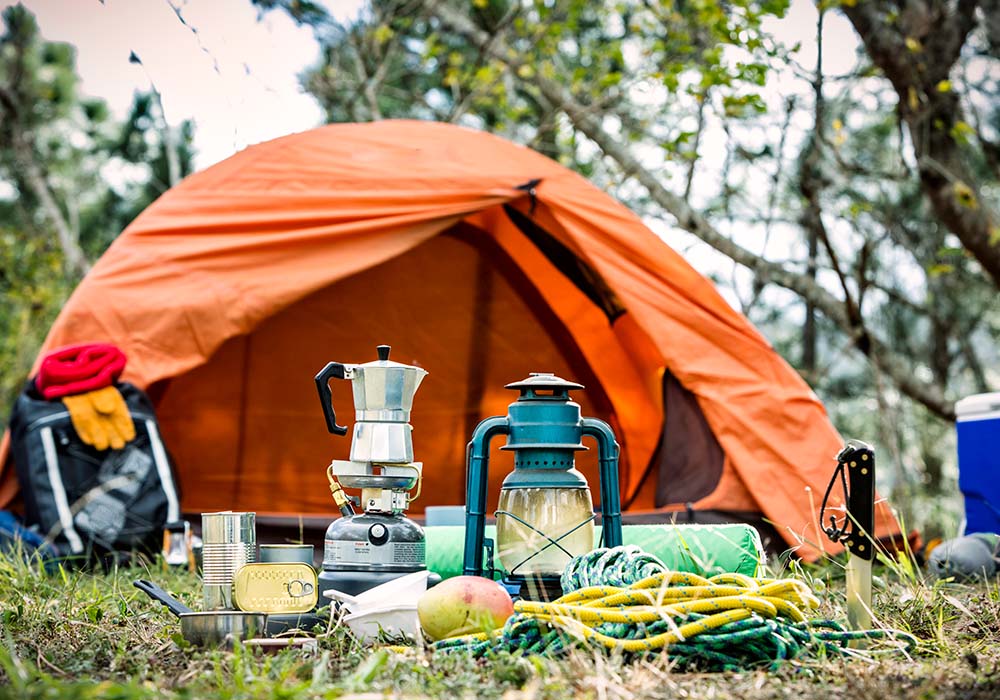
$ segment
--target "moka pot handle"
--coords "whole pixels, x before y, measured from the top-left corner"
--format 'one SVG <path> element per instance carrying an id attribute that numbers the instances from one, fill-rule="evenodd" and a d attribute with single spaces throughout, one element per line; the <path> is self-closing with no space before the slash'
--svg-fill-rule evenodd
<path id="1" fill-rule="evenodd" d="M 336 435 L 347 435 L 347 426 L 338 425 L 332 401 L 332 392 L 329 385 L 330 378 L 346 379 L 346 368 L 344 364 L 336 362 L 329 362 L 315 377 L 315 381 L 324 414 L 327 427 L 329 432 Z"/>

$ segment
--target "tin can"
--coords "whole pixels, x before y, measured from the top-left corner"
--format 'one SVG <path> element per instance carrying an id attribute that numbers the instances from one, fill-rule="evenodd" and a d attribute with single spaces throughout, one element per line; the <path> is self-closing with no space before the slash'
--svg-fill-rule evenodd
<path id="1" fill-rule="evenodd" d="M 314 548 L 312 544 L 261 544 L 259 560 L 263 563 L 304 563 L 312 566 L 314 559 Z"/>
<path id="2" fill-rule="evenodd" d="M 256 560 L 255 514 L 251 512 L 226 512 L 202 513 L 202 533 L 203 545 L 202 554 L 203 598 L 205 611 L 235 609 L 232 593 L 235 572 L 245 565 Z"/>
<path id="3" fill-rule="evenodd" d="M 288 614 L 309 612 L 317 605 L 318 597 L 317 574 L 311 566 L 303 563 L 253 563 L 241 567 L 236 573 L 233 585 L 233 599 L 239 610 L 278 614 Z"/>

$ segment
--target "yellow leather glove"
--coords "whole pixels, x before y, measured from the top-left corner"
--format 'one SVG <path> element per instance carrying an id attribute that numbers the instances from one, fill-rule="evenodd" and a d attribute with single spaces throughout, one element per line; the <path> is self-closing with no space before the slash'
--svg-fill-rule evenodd
<path id="1" fill-rule="evenodd" d="M 127 407 L 119 391 L 113 385 L 95 391 L 77 395 L 63 397 L 63 401 L 69 411 L 71 420 L 78 435 L 82 441 L 102 451 L 109 448 L 122 449 L 125 443 L 135 438 L 135 428 Z"/>
<path id="2" fill-rule="evenodd" d="M 84 443 L 95 446 L 98 450 L 102 450 L 107 448 L 108 441 L 96 412 L 87 394 L 64 396 L 62 400 L 69 412 L 72 423 L 79 437 Z"/>
<path id="3" fill-rule="evenodd" d="M 120 392 L 113 385 L 89 393 L 91 401 L 103 423 L 110 446 L 114 449 L 122 449 L 126 443 L 135 438 L 135 428 L 127 406 Z"/>

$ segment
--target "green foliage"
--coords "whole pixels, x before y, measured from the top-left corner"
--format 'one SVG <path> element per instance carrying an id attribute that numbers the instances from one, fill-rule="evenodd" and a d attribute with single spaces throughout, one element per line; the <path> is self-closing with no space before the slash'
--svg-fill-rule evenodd
<path id="1" fill-rule="evenodd" d="M 82 237 L 95 258 L 107 247 L 118 233 L 151 203 L 170 188 L 170 177 L 167 146 L 162 130 L 161 118 L 154 94 L 137 92 L 125 120 L 101 145 L 102 154 L 123 168 L 141 166 L 142 174 L 120 191 L 111 187 L 106 188 L 100 206 L 93 209 L 93 219 L 87 222 Z M 194 171 L 194 123 L 187 119 L 174 129 L 174 147 L 179 169 L 181 179 Z"/>
<path id="2" fill-rule="evenodd" d="M 4 31 L 0 37 L 0 274 L 0 292 L 5 302 L 0 308 L 0 420 L 5 421 L 14 396 L 20 390 L 46 332 L 78 280 L 80 271 L 68 269 L 66 246 L 58 239 L 56 218 L 63 221 L 72 241 L 89 261 L 94 261 L 140 211 L 170 186 L 163 125 L 154 110 L 153 95 L 137 93 L 125 124 L 115 123 L 104 100 L 80 95 L 75 67 L 76 51 L 71 45 L 44 40 L 31 13 L 20 4 L 3 10 Z M 181 177 L 191 172 L 193 124 L 185 122 L 176 129 L 176 150 Z M 40 186 L 50 196 L 54 210 L 42 202 Z"/>
<path id="3" fill-rule="evenodd" d="M 489 34 L 502 34 L 521 62 L 515 80 L 506 64 L 485 56 L 431 14 L 414 13 L 412 3 L 401 0 L 371 1 L 357 21 L 341 26 L 326 18 L 313 24 L 324 47 L 322 61 L 303 75 L 303 86 L 320 101 L 330 121 L 361 121 L 380 118 L 411 118 L 455 121 L 499 133 L 524 143 L 588 175 L 596 174 L 593 149 L 582 149 L 568 125 L 557 117 L 560 105 L 550 105 L 529 82 L 536 74 L 565 84 L 583 104 L 593 105 L 597 113 L 618 111 L 626 137 L 642 135 L 654 113 L 665 122 L 690 110 L 689 96 L 702 100 L 709 91 L 717 92 L 723 117 L 741 117 L 766 111 L 760 93 L 779 50 L 761 29 L 765 18 L 782 16 L 788 2 L 758 2 L 754 0 L 647 3 L 637 0 L 596 3 L 584 0 L 558 2 L 498 0 L 458 4 L 477 28 Z M 663 85 L 667 91 L 658 102 L 639 109 L 631 100 L 640 85 Z"/>
<path id="4" fill-rule="evenodd" d="M 25 234 L 15 229 L 0 228 L 0 297 L 5 300 L 0 312 L 0 400 L 0 419 L 5 422 L 12 398 L 18 393 L 48 328 L 58 313 L 70 287 L 63 273 L 62 256 L 52 241 Z M 6 218 L 0 213 L 0 220 Z"/>
<path id="5" fill-rule="evenodd" d="M 258 7 L 261 12 L 277 9 L 283 10 L 299 24 L 314 25 L 329 21 L 329 15 L 321 3 L 312 2 L 308 0 L 251 0 L 252 4 Z"/>

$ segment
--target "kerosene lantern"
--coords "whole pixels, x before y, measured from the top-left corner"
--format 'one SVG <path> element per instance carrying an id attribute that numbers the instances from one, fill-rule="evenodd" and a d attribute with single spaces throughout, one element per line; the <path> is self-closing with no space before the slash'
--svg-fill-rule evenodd
<path id="1" fill-rule="evenodd" d="M 548 373 L 533 373 L 526 379 L 505 386 L 520 392 L 518 399 L 509 406 L 507 416 L 487 418 L 476 427 L 467 451 L 467 491 L 464 574 L 493 578 L 493 543 L 485 538 L 485 528 L 490 440 L 497 435 L 507 435 L 507 443 L 501 449 L 514 451 L 514 469 L 502 483 L 496 519 L 496 554 L 508 575 L 504 582 L 510 589 L 519 589 L 522 598 L 558 598 L 560 574 L 572 558 L 594 549 L 594 511 L 588 482 L 575 467 L 575 452 L 589 449 L 581 443 L 584 436 L 595 437 L 599 448 L 600 500 L 604 547 L 619 546 L 622 542 L 618 465 L 619 448 L 611 427 L 599 419 L 582 417 L 579 405 L 570 399 L 569 391 L 585 387 Z M 489 559 L 484 566 L 484 550 L 489 550 Z"/>

